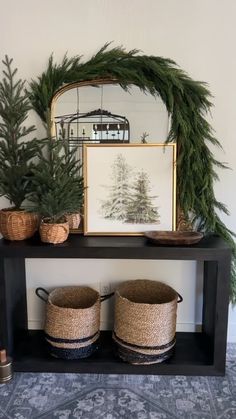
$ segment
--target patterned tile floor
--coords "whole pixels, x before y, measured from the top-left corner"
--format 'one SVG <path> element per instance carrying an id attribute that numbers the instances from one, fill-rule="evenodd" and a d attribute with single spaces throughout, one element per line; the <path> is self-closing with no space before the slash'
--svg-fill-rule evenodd
<path id="1" fill-rule="evenodd" d="M 174 418 L 193 419 L 236 419 L 236 344 L 229 344 L 227 354 L 227 372 L 225 377 L 152 376 L 112 375 L 93 375 L 33 373 L 15 374 L 14 379 L 6 385 L 0 385 L 0 418 L 15 419 L 53 418 L 60 419 L 80 418 L 85 419 L 170 419 Z"/>

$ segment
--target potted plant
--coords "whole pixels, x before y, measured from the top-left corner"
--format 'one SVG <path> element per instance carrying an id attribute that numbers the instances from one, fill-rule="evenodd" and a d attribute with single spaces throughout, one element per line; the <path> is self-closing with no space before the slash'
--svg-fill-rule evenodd
<path id="1" fill-rule="evenodd" d="M 64 127 L 64 122 L 62 121 L 61 120 L 60 125 L 59 140 L 64 143 L 64 152 L 66 153 L 67 157 L 67 164 L 71 171 L 71 176 L 76 177 L 78 181 L 79 185 L 77 198 L 78 200 L 78 206 L 76 212 L 68 212 L 66 215 L 66 219 L 68 222 L 70 231 L 75 230 L 79 231 L 78 230 L 79 227 L 82 220 L 82 216 L 83 208 L 82 210 L 83 204 L 84 193 L 83 182 L 83 178 L 82 176 L 78 176 L 78 173 L 82 171 L 82 166 L 81 164 L 78 168 L 77 165 L 73 165 L 73 157 L 72 160 L 72 166 L 70 161 L 69 161 L 71 157 L 70 152 L 68 155 L 69 147 L 69 140 L 66 135 L 66 131 Z M 72 154 L 73 156 L 73 151 Z"/>
<path id="2" fill-rule="evenodd" d="M 31 212 L 27 212 L 22 205 L 31 192 L 31 176 L 32 170 L 35 165 L 34 159 L 39 149 L 39 142 L 34 138 L 30 140 L 24 140 L 35 130 L 34 126 L 25 127 L 24 124 L 28 116 L 28 112 L 31 108 L 27 93 L 24 87 L 25 82 L 20 79 L 16 80 L 17 69 L 12 70 L 12 60 L 5 56 L 5 60 L 2 61 L 5 68 L 3 71 L 3 78 L 0 82 L 0 196 L 4 196 L 10 201 L 11 207 L 0 210 L 0 231 L 4 238 L 11 240 L 23 240 L 32 236 L 38 228 L 39 216 Z"/>
<path id="3" fill-rule="evenodd" d="M 33 177 L 32 181 L 34 185 L 34 189 L 31 195 L 30 199 L 33 205 L 33 209 L 41 215 L 41 222 L 39 230 L 41 239 L 44 242 L 56 244 L 64 242 L 67 238 L 69 233 L 69 224 L 66 218 L 68 214 L 77 212 L 82 203 L 83 195 L 83 177 L 79 174 L 80 166 L 79 162 L 75 156 L 76 149 L 69 150 L 67 141 L 59 141 L 52 139 L 48 131 L 48 137 L 45 143 L 47 151 L 47 158 L 40 153 L 40 159 L 39 163 L 33 170 Z"/>

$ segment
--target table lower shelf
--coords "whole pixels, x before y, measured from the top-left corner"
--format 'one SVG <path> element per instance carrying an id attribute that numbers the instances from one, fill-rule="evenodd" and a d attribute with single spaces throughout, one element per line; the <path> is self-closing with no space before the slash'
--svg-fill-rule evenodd
<path id="1" fill-rule="evenodd" d="M 223 371 L 217 371 L 213 364 L 213 354 L 210 348 L 208 339 L 201 333 L 189 333 L 181 332 L 177 333 L 177 339 L 175 352 L 172 358 L 160 364 L 138 366 L 126 363 L 113 355 L 112 340 L 110 331 L 105 331 L 101 332 L 100 343 L 100 349 L 94 354 L 90 358 L 78 360 L 63 360 L 54 358 L 48 354 L 43 333 L 42 331 L 26 331 L 20 338 L 16 344 L 13 359 L 14 370 L 20 372 L 52 372 L 114 374 L 138 374 L 169 375 L 223 375 Z"/>

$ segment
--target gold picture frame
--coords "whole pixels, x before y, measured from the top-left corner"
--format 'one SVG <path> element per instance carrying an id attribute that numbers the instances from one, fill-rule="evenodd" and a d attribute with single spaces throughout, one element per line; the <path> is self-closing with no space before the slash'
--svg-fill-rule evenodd
<path id="1" fill-rule="evenodd" d="M 84 207 L 84 235 L 120 236 L 141 235 L 146 231 L 157 230 L 176 230 L 176 144 L 151 143 L 141 144 L 131 143 L 133 144 L 85 144 L 83 149 L 85 194 Z"/>

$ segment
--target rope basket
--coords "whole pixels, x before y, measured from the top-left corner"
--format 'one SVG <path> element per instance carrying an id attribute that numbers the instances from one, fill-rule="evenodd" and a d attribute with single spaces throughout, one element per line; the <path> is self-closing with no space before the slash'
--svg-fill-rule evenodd
<path id="1" fill-rule="evenodd" d="M 56 224 L 42 222 L 39 229 L 40 237 L 42 242 L 55 244 L 62 243 L 67 240 L 69 233 L 69 226 L 68 222 Z"/>
<path id="2" fill-rule="evenodd" d="M 81 286 L 75 286 L 73 287 L 64 287 L 55 289 L 50 294 L 42 288 L 36 288 L 36 295 L 48 304 L 46 306 L 45 336 L 50 353 L 56 357 L 66 359 L 76 359 L 85 358 L 91 355 L 98 347 L 98 340 L 100 332 L 100 296 L 98 292 L 89 287 Z M 46 294 L 46 300 L 42 295 L 42 293 Z"/>
<path id="3" fill-rule="evenodd" d="M 37 230 L 39 225 L 39 217 L 37 214 L 24 211 L 25 210 L 2 209 L 0 212 L 0 231 L 2 235 L 5 239 L 12 240 L 24 240 L 28 238 L 32 237 Z"/>
<path id="4" fill-rule="evenodd" d="M 81 215 L 78 213 L 74 213 L 72 214 L 68 214 L 66 215 L 66 219 L 69 224 L 69 229 L 78 229 L 79 226 L 81 221 Z"/>
<path id="5" fill-rule="evenodd" d="M 113 339 L 117 355 L 122 359 L 132 364 L 150 364 L 162 362 L 170 357 L 173 353 L 175 342 L 176 327 L 177 305 L 182 299 L 174 289 L 167 285 L 161 282 L 146 280 L 132 280 L 122 283 L 117 289 L 115 295 L 115 321 L 113 335 Z M 178 295 L 180 298 L 178 302 Z"/>

